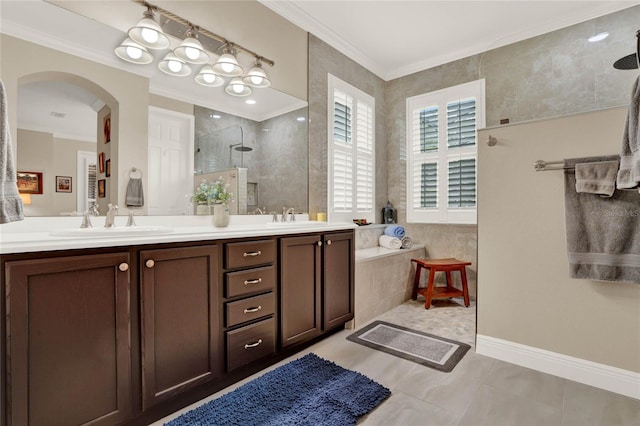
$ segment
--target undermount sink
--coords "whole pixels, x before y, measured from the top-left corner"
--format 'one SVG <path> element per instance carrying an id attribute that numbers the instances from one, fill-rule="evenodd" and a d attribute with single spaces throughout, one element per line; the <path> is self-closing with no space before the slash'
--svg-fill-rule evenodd
<path id="1" fill-rule="evenodd" d="M 50 235 L 55 236 L 82 237 L 122 237 L 144 235 L 152 235 L 163 234 L 173 232 L 173 228 L 165 226 L 134 226 L 130 227 L 118 227 L 72 228 L 67 228 L 54 230 L 50 232 Z"/>
<path id="2" fill-rule="evenodd" d="M 318 226 L 326 222 L 310 221 L 293 221 L 289 222 L 269 222 L 265 225 L 268 227 L 277 228 L 282 228 L 303 227 Z"/>

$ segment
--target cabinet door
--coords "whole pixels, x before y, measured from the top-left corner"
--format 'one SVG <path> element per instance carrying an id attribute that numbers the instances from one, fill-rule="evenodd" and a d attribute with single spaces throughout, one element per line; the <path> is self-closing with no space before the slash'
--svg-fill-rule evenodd
<path id="1" fill-rule="evenodd" d="M 116 253 L 10 262 L 6 264 L 6 290 L 8 301 L 7 323 L 8 371 L 11 378 L 9 390 L 10 425 L 78 425 L 88 423 L 95 425 L 112 425 L 127 419 L 131 413 L 130 379 L 129 258 L 128 253 Z"/>
<path id="2" fill-rule="evenodd" d="M 321 238 L 318 234 L 309 236 L 282 238 L 280 247 L 281 271 L 281 285 L 280 289 L 281 305 L 281 345 L 284 347 L 308 340 L 321 334 L 321 265 Z"/>
<path id="3" fill-rule="evenodd" d="M 354 317 L 354 249 L 353 245 L 354 241 L 352 232 L 328 234 L 323 235 L 323 329 L 328 330 L 342 325 Z"/>
<path id="4" fill-rule="evenodd" d="M 141 264 L 142 344 L 143 406 L 144 410 L 193 386 L 220 377 L 223 352 L 222 336 L 219 323 L 220 311 L 218 280 L 218 252 L 215 245 L 141 251 L 140 256 Z"/>

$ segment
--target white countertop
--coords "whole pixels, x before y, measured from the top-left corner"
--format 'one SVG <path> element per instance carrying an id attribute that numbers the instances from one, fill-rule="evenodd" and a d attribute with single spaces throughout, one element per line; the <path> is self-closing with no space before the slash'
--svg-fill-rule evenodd
<path id="1" fill-rule="evenodd" d="M 86 248 L 98 248 L 163 243 L 226 239 L 237 238 L 271 236 L 352 229 L 357 229 L 357 224 L 346 223 L 310 222 L 307 215 L 296 215 L 296 223 L 272 226 L 272 215 L 232 215 L 229 227 L 219 228 L 213 226 L 213 216 L 135 216 L 135 221 L 138 226 L 166 226 L 172 228 L 171 232 L 153 235 L 101 236 L 82 237 L 54 236 L 49 234 L 55 230 L 80 228 L 82 217 L 29 217 L 24 220 L 0 225 L 0 254 L 5 254 Z M 104 227 L 105 217 L 90 217 L 94 228 Z M 116 227 L 124 227 L 127 221 L 127 216 L 118 216 L 115 221 Z"/>

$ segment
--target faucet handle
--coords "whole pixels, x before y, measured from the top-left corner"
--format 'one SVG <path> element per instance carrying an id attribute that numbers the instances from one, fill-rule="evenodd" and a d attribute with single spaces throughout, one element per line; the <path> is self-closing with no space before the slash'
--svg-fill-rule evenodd
<path id="1" fill-rule="evenodd" d="M 91 221 L 90 222 L 89 211 L 87 210 L 86 209 L 83 213 L 83 219 L 80 228 L 84 229 L 85 228 L 91 228 L 93 227 Z"/>
<path id="2" fill-rule="evenodd" d="M 133 227 L 137 226 L 134 219 L 134 213 L 132 209 L 130 209 L 128 215 L 128 220 L 126 226 L 129 227 Z"/>

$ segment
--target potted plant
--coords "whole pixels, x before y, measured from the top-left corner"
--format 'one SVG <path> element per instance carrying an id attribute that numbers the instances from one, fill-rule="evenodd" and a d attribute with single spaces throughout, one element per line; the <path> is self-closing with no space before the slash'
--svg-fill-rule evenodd
<path id="1" fill-rule="evenodd" d="M 214 226 L 221 227 L 226 227 L 229 223 L 229 204 L 233 198 L 233 194 L 228 190 L 229 184 L 223 182 L 222 177 L 220 177 L 210 185 L 211 191 L 210 201 L 213 205 L 214 221 Z"/>
<path id="2" fill-rule="evenodd" d="M 210 200 L 212 196 L 213 188 L 204 178 L 195 190 L 192 197 L 192 201 L 195 207 L 195 213 L 198 215 L 202 215 L 209 214 L 210 211 L 209 206 Z"/>

